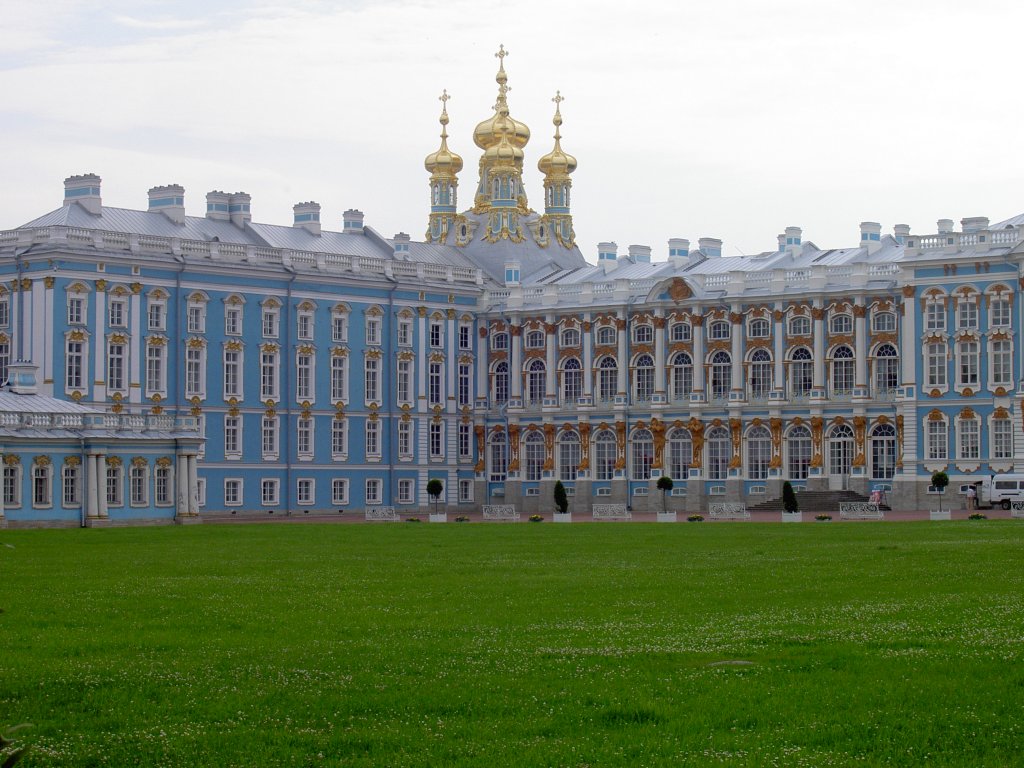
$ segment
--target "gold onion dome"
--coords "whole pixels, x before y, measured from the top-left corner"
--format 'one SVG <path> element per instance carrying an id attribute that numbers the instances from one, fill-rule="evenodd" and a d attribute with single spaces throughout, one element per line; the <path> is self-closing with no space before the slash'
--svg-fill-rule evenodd
<path id="1" fill-rule="evenodd" d="M 556 130 L 554 135 L 555 143 L 552 151 L 542 156 L 538 162 L 538 169 L 547 176 L 566 174 L 567 175 L 572 173 L 577 168 L 577 161 L 575 157 L 564 152 L 560 145 L 560 127 L 562 123 L 562 118 L 560 114 L 560 103 L 565 99 L 560 96 L 560 92 L 556 92 L 556 96 L 553 100 L 556 104 L 556 110 L 553 121 Z"/>
<path id="2" fill-rule="evenodd" d="M 515 148 L 521 150 L 530 140 L 530 130 L 526 125 L 510 116 L 507 101 L 507 75 L 503 66 L 503 59 L 508 53 L 501 45 L 496 55 L 500 62 L 499 69 L 495 79 L 499 86 L 498 100 L 494 107 L 496 113 L 494 117 L 486 119 L 476 126 L 473 136 L 474 141 L 479 148 L 487 150 L 500 144 L 503 136 L 507 136 L 510 144 Z"/>
<path id="3" fill-rule="evenodd" d="M 424 164 L 427 171 L 433 174 L 444 173 L 456 174 L 463 169 L 463 160 L 461 156 L 449 150 L 447 143 L 447 132 L 446 127 L 449 122 L 449 118 L 446 109 L 446 103 L 450 98 L 445 90 L 440 98 L 443 104 L 443 109 L 439 121 L 442 127 L 441 144 L 438 150 L 428 155 L 425 159 Z"/>

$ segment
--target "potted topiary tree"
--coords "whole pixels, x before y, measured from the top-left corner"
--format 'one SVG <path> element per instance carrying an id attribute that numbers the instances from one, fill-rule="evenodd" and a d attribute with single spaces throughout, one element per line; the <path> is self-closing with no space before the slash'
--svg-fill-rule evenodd
<path id="1" fill-rule="evenodd" d="M 428 481 L 426 488 L 428 495 L 434 500 L 434 510 L 430 515 L 430 522 L 446 522 L 446 512 L 442 513 L 438 512 L 438 506 L 439 498 L 444 491 L 444 485 L 441 480 L 434 478 Z"/>
<path id="2" fill-rule="evenodd" d="M 799 504 L 794 489 L 789 481 L 785 481 L 783 487 L 783 492 L 782 496 L 783 502 L 782 522 L 800 522 L 802 519 L 802 515 L 799 509 Z"/>
<path id="3" fill-rule="evenodd" d="M 667 509 L 667 494 L 674 488 L 674 481 L 669 477 L 663 475 L 657 479 L 656 487 L 662 492 L 663 504 L 662 511 L 658 513 L 657 518 L 658 522 L 676 522 L 676 511 L 670 513 Z"/>
<path id="4" fill-rule="evenodd" d="M 555 484 L 553 491 L 553 498 L 556 510 L 553 516 L 554 522 L 558 522 L 567 523 L 571 522 L 571 514 L 568 510 L 569 505 L 567 492 L 562 482 L 559 479 Z"/>
<path id="5" fill-rule="evenodd" d="M 941 500 L 946 488 L 949 484 L 949 478 L 946 472 L 940 470 L 934 472 L 931 478 L 931 485 L 936 489 L 938 496 L 938 510 L 930 510 L 930 519 L 935 520 L 951 520 L 951 510 L 943 510 Z"/>

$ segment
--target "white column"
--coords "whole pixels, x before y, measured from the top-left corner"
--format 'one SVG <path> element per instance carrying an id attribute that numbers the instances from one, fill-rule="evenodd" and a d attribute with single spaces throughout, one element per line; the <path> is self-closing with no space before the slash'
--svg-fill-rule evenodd
<path id="1" fill-rule="evenodd" d="M 87 518 L 94 518 L 99 517 L 99 505 L 97 475 L 97 455 L 89 453 L 86 457 L 86 464 L 84 471 L 86 514 Z"/>
<path id="2" fill-rule="evenodd" d="M 416 348 L 416 366 L 417 388 L 418 395 L 417 400 L 417 411 L 426 412 L 427 408 L 427 369 L 429 353 L 428 339 L 426 333 L 426 307 L 419 307 L 418 327 L 418 340 Z"/>
<path id="3" fill-rule="evenodd" d="M 176 517 L 187 517 L 189 513 L 189 474 L 187 456 L 178 453 L 176 467 L 177 491 Z"/>
<path id="4" fill-rule="evenodd" d="M 94 386 L 93 397 L 95 401 L 100 402 L 106 399 L 105 373 L 106 367 L 106 293 L 97 286 L 95 293 L 95 323 L 93 328 L 94 350 L 92 372 L 86 371 L 85 376 L 90 377 L 92 381 L 97 382 Z M 84 383 L 87 387 L 90 382 L 89 377 Z"/>
<path id="5" fill-rule="evenodd" d="M 98 503 L 97 510 L 97 516 L 101 518 L 108 518 L 108 499 L 106 479 L 107 475 L 106 456 L 102 454 L 98 454 L 96 458 L 96 472 L 97 494 Z"/>
<path id="6" fill-rule="evenodd" d="M 53 383 L 55 346 L 54 341 L 54 278 L 46 278 L 46 285 L 43 316 L 41 320 L 41 332 L 44 337 L 44 346 L 43 359 L 34 361 L 41 365 L 42 377 L 40 392 L 51 397 L 54 393 L 54 387 Z"/>
<path id="7" fill-rule="evenodd" d="M 188 485 L 189 507 L 189 513 L 192 517 L 198 515 L 199 509 L 198 500 L 199 502 L 198 487 L 197 464 L 198 459 L 197 455 L 190 455 L 186 457 L 188 470 Z"/>
<path id="8" fill-rule="evenodd" d="M 143 344 L 142 323 L 142 307 L 141 296 L 139 292 L 134 292 L 130 301 L 130 338 L 129 361 L 130 385 L 128 399 L 130 403 L 140 403 L 142 399 L 142 383 L 141 374 L 145 348 Z"/>
<path id="9" fill-rule="evenodd" d="M 814 355 L 813 378 L 813 387 L 818 390 L 823 390 L 825 381 L 824 368 L 825 345 L 823 311 L 820 299 L 816 299 L 814 303 L 815 316 L 813 320 L 813 341 Z"/>
<path id="10" fill-rule="evenodd" d="M 743 331 L 744 327 L 740 310 L 742 306 L 738 303 L 734 303 L 731 308 L 730 318 L 731 328 L 732 381 L 732 390 L 742 392 L 745 388 L 743 376 Z"/>
<path id="11" fill-rule="evenodd" d="M 11 349 L 11 359 L 15 360 L 21 357 L 21 345 L 20 345 L 22 330 L 25 327 L 23 318 L 19 321 L 22 306 L 20 284 L 16 278 L 11 281 L 11 286 L 10 300 L 11 304 L 10 311 L 12 320 L 10 329 Z"/>
<path id="12" fill-rule="evenodd" d="M 699 400 L 706 401 L 705 391 L 705 340 L 703 318 L 700 309 L 695 309 L 693 317 L 692 330 L 694 357 L 693 355 L 693 392 L 699 395 Z"/>
<path id="13" fill-rule="evenodd" d="M 868 387 L 867 343 L 866 310 L 863 305 L 857 304 L 854 311 L 855 339 L 855 387 L 864 388 Z"/>
<path id="14" fill-rule="evenodd" d="M 475 342 L 477 346 L 475 359 L 477 383 L 476 384 L 476 399 L 490 399 L 490 394 L 488 385 L 489 365 L 489 349 L 491 341 L 490 334 L 483 338 L 480 337 L 475 325 L 473 329 L 477 334 Z"/>
<path id="15" fill-rule="evenodd" d="M 446 387 L 447 392 L 445 409 L 447 413 L 455 413 L 457 409 L 457 374 L 460 351 L 456 326 L 456 313 L 454 309 L 448 309 L 447 332 L 448 345 L 447 364 L 448 369 Z"/>
<path id="16" fill-rule="evenodd" d="M 617 377 L 617 393 L 622 396 L 628 395 L 628 375 L 630 363 L 627 350 L 628 335 L 630 330 L 625 308 L 618 310 L 617 335 L 618 346 L 617 351 L 618 362 Z"/>
<path id="17" fill-rule="evenodd" d="M 784 316 L 782 313 L 782 302 L 776 302 L 776 310 L 779 314 L 774 316 L 774 333 L 773 337 L 774 349 L 774 389 L 779 390 L 784 390 L 785 386 L 785 376 L 784 357 L 785 353 L 784 324 Z"/>
<path id="18" fill-rule="evenodd" d="M 52 334 L 44 310 L 46 298 L 48 291 L 45 286 L 43 280 L 35 280 L 32 284 L 31 293 L 33 325 L 31 329 L 32 339 L 31 359 L 37 366 L 45 359 L 45 346 L 51 343 Z"/>
<path id="19" fill-rule="evenodd" d="M 549 313 L 545 317 L 546 384 L 545 393 L 546 398 L 553 399 L 558 398 L 557 339 L 557 326 L 555 326 L 555 316 Z"/>
<path id="20" fill-rule="evenodd" d="M 511 351 L 510 374 L 510 399 L 522 399 L 522 341 L 518 318 L 512 317 L 509 329 Z"/>
<path id="21" fill-rule="evenodd" d="M 583 354 L 582 364 L 584 373 L 583 390 L 584 396 L 590 398 L 593 394 L 593 383 L 594 379 L 593 362 L 592 335 L 591 317 L 590 313 L 584 313 L 583 324 L 584 329 L 581 333 L 581 342 Z"/>
<path id="22" fill-rule="evenodd" d="M 918 348 L 916 342 L 916 317 L 914 296 L 912 291 L 907 292 L 911 295 L 904 294 L 902 303 L 903 313 L 901 325 L 901 353 L 902 385 L 907 386 L 916 386 L 916 367 L 919 356 Z"/>
<path id="23" fill-rule="evenodd" d="M 666 382 L 667 378 L 666 373 L 665 322 L 664 312 L 661 308 L 655 310 L 655 330 L 654 334 L 655 344 L 655 353 L 654 357 L 655 369 L 655 400 L 663 402 L 667 400 L 666 393 L 667 389 Z"/>

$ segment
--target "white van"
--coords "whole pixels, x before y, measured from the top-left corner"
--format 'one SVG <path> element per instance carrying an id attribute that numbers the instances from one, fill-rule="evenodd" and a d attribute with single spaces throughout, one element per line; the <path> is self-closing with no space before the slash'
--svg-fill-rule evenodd
<path id="1" fill-rule="evenodd" d="M 983 479 L 980 484 L 978 492 L 978 500 L 980 505 L 991 506 L 1000 506 L 1005 510 L 1009 510 L 1013 501 L 1024 501 L 1024 474 L 999 474 Z"/>

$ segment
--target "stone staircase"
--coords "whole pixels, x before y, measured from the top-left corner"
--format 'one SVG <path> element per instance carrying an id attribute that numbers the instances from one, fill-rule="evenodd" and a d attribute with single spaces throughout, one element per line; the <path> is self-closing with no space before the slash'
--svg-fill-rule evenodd
<path id="1" fill-rule="evenodd" d="M 851 491 L 846 490 L 844 491 L 797 491 L 796 496 L 800 511 L 807 513 L 834 513 L 838 514 L 840 502 L 869 502 L 868 496 Z M 748 512 L 781 512 L 783 508 L 782 496 L 753 506 L 748 506 Z M 890 511 L 889 505 L 883 504 L 879 508 L 884 511 Z"/>

